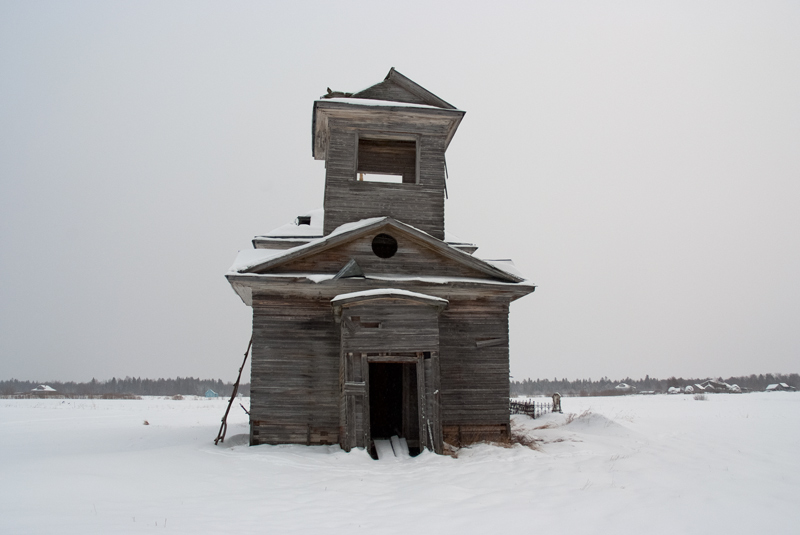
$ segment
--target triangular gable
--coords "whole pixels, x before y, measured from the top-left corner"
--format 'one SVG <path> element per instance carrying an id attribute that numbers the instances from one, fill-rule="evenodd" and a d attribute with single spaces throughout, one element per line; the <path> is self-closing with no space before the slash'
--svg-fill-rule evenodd
<path id="1" fill-rule="evenodd" d="M 237 270 L 237 272 L 259 274 L 280 271 L 289 267 L 311 262 L 316 258 L 322 258 L 327 250 L 330 254 L 345 245 L 383 230 L 390 232 L 429 252 L 434 257 L 454 265 L 460 265 L 467 271 L 512 283 L 523 282 L 523 278 L 503 270 L 446 244 L 424 232 L 388 217 L 379 217 L 343 225 L 326 237 L 313 240 L 304 245 L 279 252 L 261 262 L 250 264 Z M 348 261 L 345 260 L 331 272 L 337 273 Z"/>
<path id="2" fill-rule="evenodd" d="M 392 66 L 384 81 L 348 96 L 354 98 L 391 101 L 404 103 L 428 105 L 446 109 L 456 109 L 455 107 L 408 78 L 397 71 Z"/>

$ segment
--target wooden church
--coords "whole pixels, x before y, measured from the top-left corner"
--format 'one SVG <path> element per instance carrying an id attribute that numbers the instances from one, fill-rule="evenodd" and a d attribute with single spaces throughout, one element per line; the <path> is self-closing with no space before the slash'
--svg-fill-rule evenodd
<path id="1" fill-rule="evenodd" d="M 240 252 L 226 279 L 253 312 L 252 333 L 250 444 L 339 444 L 343 449 L 366 448 L 374 455 L 375 441 L 395 436 L 404 438 L 412 455 L 426 448 L 441 454 L 445 443 L 457 446 L 483 440 L 500 441 L 509 437 L 509 304 L 535 290 L 507 261 L 482 260 L 475 256 L 476 246 L 453 238 L 445 232 L 446 151 L 465 113 L 392 69 L 383 81 L 355 94 L 330 91 L 313 104 L 313 158 L 325 161 L 324 208 L 300 216 L 293 222 L 252 240 L 255 249 Z"/>

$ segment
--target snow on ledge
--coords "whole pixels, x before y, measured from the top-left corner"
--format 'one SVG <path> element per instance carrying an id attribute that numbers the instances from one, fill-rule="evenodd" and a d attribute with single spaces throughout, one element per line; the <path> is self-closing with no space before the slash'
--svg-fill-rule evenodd
<path id="1" fill-rule="evenodd" d="M 387 288 L 367 290 L 337 295 L 330 302 L 334 305 L 340 302 L 365 297 L 409 297 L 438 303 L 446 306 L 450 302 L 445 299 L 420 293 L 399 289 Z"/>

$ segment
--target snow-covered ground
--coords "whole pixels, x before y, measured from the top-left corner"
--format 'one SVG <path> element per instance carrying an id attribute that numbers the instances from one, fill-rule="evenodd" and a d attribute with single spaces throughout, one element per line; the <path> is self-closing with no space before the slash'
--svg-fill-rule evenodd
<path id="1" fill-rule="evenodd" d="M 536 420 L 515 416 L 514 426 L 538 440 L 538 449 L 481 445 L 462 449 L 458 459 L 426 453 L 414 459 L 376 462 L 360 451 L 347 454 L 335 447 L 246 446 L 246 414 L 234 405 L 227 440 L 222 448 L 212 445 L 227 400 L 145 398 L 141 400 L 0 400 L 0 533 L 128 533 L 157 530 L 181 533 L 511 533 L 799 533 L 800 519 L 800 394 L 778 392 L 737 395 L 708 395 L 704 402 L 687 395 L 563 399 L 564 415 L 552 414 Z"/>

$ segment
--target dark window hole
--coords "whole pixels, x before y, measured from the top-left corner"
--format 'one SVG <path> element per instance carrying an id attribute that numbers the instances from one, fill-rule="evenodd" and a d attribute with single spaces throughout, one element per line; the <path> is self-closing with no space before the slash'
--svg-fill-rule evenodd
<path id="1" fill-rule="evenodd" d="M 376 235 L 372 242 L 372 250 L 378 257 L 386 259 L 394 256 L 397 251 L 398 247 L 396 239 L 389 235 L 384 233 Z"/>

